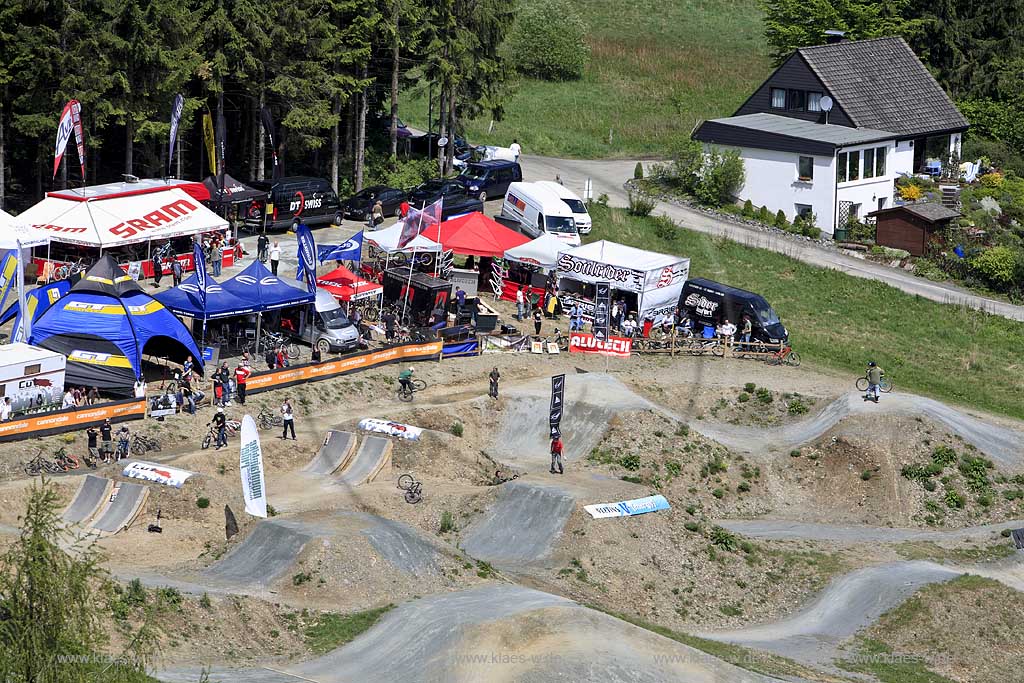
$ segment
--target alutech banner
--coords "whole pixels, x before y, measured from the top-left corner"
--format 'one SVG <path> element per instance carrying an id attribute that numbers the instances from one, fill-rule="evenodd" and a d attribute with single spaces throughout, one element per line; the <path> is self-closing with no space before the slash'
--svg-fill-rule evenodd
<path id="1" fill-rule="evenodd" d="M 565 374 L 552 376 L 552 387 L 549 416 L 550 436 L 553 439 L 560 436 L 560 421 L 563 413 L 564 401 L 564 394 Z"/>
<path id="2" fill-rule="evenodd" d="M 594 353 L 609 356 L 628 358 L 631 354 L 632 339 L 612 336 L 605 340 L 601 340 L 592 334 L 573 331 L 570 335 L 569 352 L 574 353 Z"/>

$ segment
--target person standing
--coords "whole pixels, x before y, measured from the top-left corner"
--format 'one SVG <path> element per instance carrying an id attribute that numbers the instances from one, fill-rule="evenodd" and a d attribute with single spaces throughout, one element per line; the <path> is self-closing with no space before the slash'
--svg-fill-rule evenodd
<path id="1" fill-rule="evenodd" d="M 311 363 L 316 364 L 320 363 L 322 359 L 322 355 L 320 350 L 318 346 L 314 345 L 311 352 Z"/>
<path id="2" fill-rule="evenodd" d="M 464 290 L 457 286 L 456 288 L 455 297 L 457 301 L 457 310 L 460 317 L 465 306 L 466 294 Z"/>
<path id="3" fill-rule="evenodd" d="M 377 200 L 373 206 L 372 211 L 372 225 L 375 227 L 381 225 L 384 221 L 383 207 L 381 200 Z"/>
<path id="4" fill-rule="evenodd" d="M 489 389 L 489 395 L 493 398 L 498 399 L 498 389 L 500 374 L 496 366 L 494 367 L 488 376 L 490 384 Z"/>
<path id="5" fill-rule="evenodd" d="M 100 428 L 101 444 L 101 452 L 104 463 L 109 463 L 113 452 L 113 433 L 111 421 L 108 417 Z"/>
<path id="6" fill-rule="evenodd" d="M 190 415 L 194 415 L 196 411 L 196 406 L 194 393 L 189 383 L 184 382 L 181 387 L 181 393 L 185 408 L 189 413 Z"/>
<path id="7" fill-rule="evenodd" d="M 93 405 L 99 402 L 100 397 L 98 387 L 94 386 L 89 390 L 87 398 L 87 405 Z"/>
<path id="8" fill-rule="evenodd" d="M 867 369 L 866 376 L 868 383 L 867 392 L 864 397 L 865 400 L 872 400 L 877 404 L 879 400 L 880 392 L 880 381 L 885 372 L 873 361 L 869 361 Z"/>
<path id="9" fill-rule="evenodd" d="M 130 431 L 126 424 L 122 426 L 117 432 L 118 442 L 116 457 L 116 461 L 129 458 Z"/>
<path id="10" fill-rule="evenodd" d="M 172 260 L 171 268 L 172 272 L 173 286 L 177 287 L 177 286 L 181 284 L 182 278 L 182 266 L 180 261 L 176 258 Z"/>
<path id="11" fill-rule="evenodd" d="M 154 273 L 154 286 L 159 288 L 163 272 L 163 267 L 162 260 L 159 253 L 152 255 L 152 265 Z"/>
<path id="12" fill-rule="evenodd" d="M 385 326 L 385 334 L 387 342 L 393 342 L 395 335 L 395 331 L 397 319 L 394 313 L 390 309 L 382 316 L 381 321 Z"/>
<path id="13" fill-rule="evenodd" d="M 100 459 L 98 444 L 99 431 L 97 430 L 95 426 L 89 426 L 86 433 L 87 434 L 88 446 L 87 444 L 89 459 L 94 463 L 90 466 L 95 467 L 95 463 Z"/>
<path id="14" fill-rule="evenodd" d="M 557 465 L 557 473 L 564 475 L 562 458 L 563 450 L 563 443 L 559 435 L 557 435 L 552 439 L 550 448 L 551 460 L 551 464 L 550 473 L 555 474 Z"/>
<path id="15" fill-rule="evenodd" d="M 260 233 L 257 242 L 257 252 L 258 260 L 262 263 L 266 263 L 268 256 L 269 239 L 267 236 L 265 231 Z"/>
<path id="16" fill-rule="evenodd" d="M 146 397 L 147 387 L 143 377 L 140 375 L 137 380 L 134 384 L 133 389 L 133 394 L 136 399 L 140 398 L 145 399 Z"/>
<path id="17" fill-rule="evenodd" d="M 516 292 L 516 304 L 517 310 L 516 319 L 521 322 L 525 316 L 525 286 L 520 286 Z"/>
<path id="18" fill-rule="evenodd" d="M 210 259 L 212 263 L 212 269 L 214 277 L 219 277 L 221 274 L 223 255 L 223 244 L 220 234 L 215 234 L 212 239 L 210 245 Z"/>
<path id="19" fill-rule="evenodd" d="M 11 419 L 12 411 L 12 405 L 10 397 L 5 397 L 3 401 L 0 404 L 0 422 L 6 422 Z"/>
<path id="20" fill-rule="evenodd" d="M 582 331 L 583 329 L 582 309 L 578 302 L 574 301 L 570 310 L 570 331 Z"/>
<path id="21" fill-rule="evenodd" d="M 751 319 L 748 315 L 744 315 L 742 319 L 742 324 L 741 339 L 744 345 L 749 345 L 752 334 L 752 323 Z"/>
<path id="22" fill-rule="evenodd" d="M 281 412 L 283 420 L 283 428 L 282 439 L 287 439 L 288 432 L 291 430 L 292 440 L 296 440 L 294 425 L 294 413 L 293 408 L 290 402 L 290 398 L 286 397 L 281 407 Z"/>
<path id="23" fill-rule="evenodd" d="M 407 200 L 403 199 L 399 207 L 399 217 L 404 221 L 407 217 L 410 210 L 410 206 Z"/>
<path id="24" fill-rule="evenodd" d="M 219 370 L 220 380 L 222 388 L 222 404 L 225 408 L 231 405 L 231 392 L 232 394 L 231 380 L 232 374 L 228 366 L 228 361 L 223 361 Z"/>
<path id="25" fill-rule="evenodd" d="M 535 331 L 535 335 L 541 335 L 541 330 L 543 318 L 543 315 L 539 306 L 534 309 L 533 314 L 533 318 Z"/>
<path id="26" fill-rule="evenodd" d="M 251 372 L 250 368 L 243 363 L 238 364 L 234 372 L 235 376 L 236 389 L 237 397 L 239 405 L 244 405 L 246 396 L 246 387 L 247 379 Z"/>
<path id="27" fill-rule="evenodd" d="M 522 149 L 517 139 L 514 139 L 512 143 L 509 148 L 514 155 L 514 159 L 517 163 L 519 160 L 521 155 Z"/>
<path id="28" fill-rule="evenodd" d="M 269 370 L 274 370 L 277 366 L 277 353 L 272 349 L 268 349 L 265 355 L 265 361 L 267 365 Z"/>
<path id="29" fill-rule="evenodd" d="M 281 255 L 281 249 L 277 240 L 275 240 L 272 245 L 269 252 L 270 261 L 272 274 L 277 275 L 279 263 Z"/>
<path id="30" fill-rule="evenodd" d="M 61 407 L 61 409 L 65 409 L 72 408 L 76 407 L 73 393 L 71 389 L 67 388 L 63 396 Z"/>
<path id="31" fill-rule="evenodd" d="M 218 450 L 227 445 L 226 425 L 226 418 L 223 407 L 218 407 L 211 421 L 211 422 L 217 433 L 216 442 L 216 449 Z"/>

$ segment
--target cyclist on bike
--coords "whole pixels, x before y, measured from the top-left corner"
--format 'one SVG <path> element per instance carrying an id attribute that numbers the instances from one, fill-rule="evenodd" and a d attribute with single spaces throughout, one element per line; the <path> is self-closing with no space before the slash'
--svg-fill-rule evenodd
<path id="1" fill-rule="evenodd" d="M 401 390 L 402 390 L 411 394 L 414 390 L 412 383 L 412 379 L 414 372 L 414 368 L 409 367 L 400 373 L 399 379 Z"/>
<path id="2" fill-rule="evenodd" d="M 877 404 L 879 400 L 881 378 L 885 373 L 874 361 L 870 361 L 867 368 L 866 375 L 868 382 L 867 392 L 864 396 L 864 400 L 872 400 Z"/>
<path id="3" fill-rule="evenodd" d="M 216 442 L 216 449 L 218 450 L 227 445 L 226 427 L 226 418 L 223 407 L 218 407 L 216 412 L 213 417 L 210 424 L 217 430 Z"/>
<path id="4" fill-rule="evenodd" d="M 127 425 L 122 425 L 122 427 L 118 430 L 117 435 L 118 442 L 115 460 L 127 459 L 129 456 L 130 431 Z"/>

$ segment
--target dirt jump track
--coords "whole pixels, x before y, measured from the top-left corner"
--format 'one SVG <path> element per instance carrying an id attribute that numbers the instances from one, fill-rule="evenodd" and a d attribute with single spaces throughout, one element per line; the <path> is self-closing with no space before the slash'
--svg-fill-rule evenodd
<path id="1" fill-rule="evenodd" d="M 94 517 L 109 498 L 114 483 L 109 479 L 88 474 L 83 480 L 75 496 L 63 514 L 63 521 L 68 524 L 86 524 Z"/>
<path id="2" fill-rule="evenodd" d="M 205 581 L 213 585 L 228 588 L 240 586 L 266 588 L 279 576 L 290 567 L 304 547 L 315 535 L 304 523 L 287 520 L 275 520 L 261 521 L 244 540 L 223 558 L 203 571 L 201 575 Z"/>
<path id="3" fill-rule="evenodd" d="M 365 436 L 358 450 L 347 466 L 339 474 L 334 477 L 335 482 L 344 486 L 355 487 L 372 481 L 386 465 L 390 459 L 392 450 L 392 442 L 385 437 Z"/>
<path id="4" fill-rule="evenodd" d="M 317 454 L 302 471 L 314 475 L 329 475 L 341 468 L 346 467 L 356 446 L 357 438 L 355 434 L 345 431 L 328 430 L 324 442 Z"/>
<path id="5" fill-rule="evenodd" d="M 90 528 L 95 531 L 113 534 L 125 529 L 131 524 L 141 511 L 148 497 L 149 489 L 145 485 L 122 482 L 113 501 L 109 503 L 105 509 L 98 513 L 98 518 L 92 522 Z"/>
<path id="6" fill-rule="evenodd" d="M 359 530 L 369 541 L 377 553 L 395 567 L 409 574 L 420 576 L 426 574 L 439 574 L 441 570 L 438 562 L 439 550 L 435 544 L 425 538 L 420 531 L 404 523 L 366 513 L 350 512 L 343 512 L 338 515 L 344 518 L 349 518 L 364 526 Z"/>

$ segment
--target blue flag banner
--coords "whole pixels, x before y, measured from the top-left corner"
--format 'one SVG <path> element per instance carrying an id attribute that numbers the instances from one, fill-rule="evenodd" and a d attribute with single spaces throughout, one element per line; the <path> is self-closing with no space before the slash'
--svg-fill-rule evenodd
<path id="1" fill-rule="evenodd" d="M 338 261 L 343 260 L 361 261 L 361 256 L 363 237 L 363 231 L 360 231 L 345 242 L 339 245 L 317 245 L 317 258 L 320 263 L 332 260 Z"/>
<path id="2" fill-rule="evenodd" d="M 183 95 L 177 93 L 172 106 L 172 113 L 170 123 L 170 132 L 168 162 L 168 175 L 171 175 L 170 170 L 172 166 L 173 159 L 179 125 L 185 102 Z"/>
<path id="3" fill-rule="evenodd" d="M 0 310 L 4 309 L 8 295 L 15 290 L 18 257 L 17 250 L 12 249 L 8 250 L 0 251 Z"/>
<path id="4" fill-rule="evenodd" d="M 207 286 L 208 288 L 205 257 L 201 242 L 197 240 L 194 241 L 193 258 L 193 262 L 197 284 L 199 299 L 204 311 L 206 307 Z"/>
<path id="5" fill-rule="evenodd" d="M 316 259 L 317 251 L 314 238 L 310 229 L 306 224 L 300 223 L 296 231 L 298 243 L 298 266 L 296 280 L 304 280 L 310 293 L 314 293 L 316 289 Z"/>

